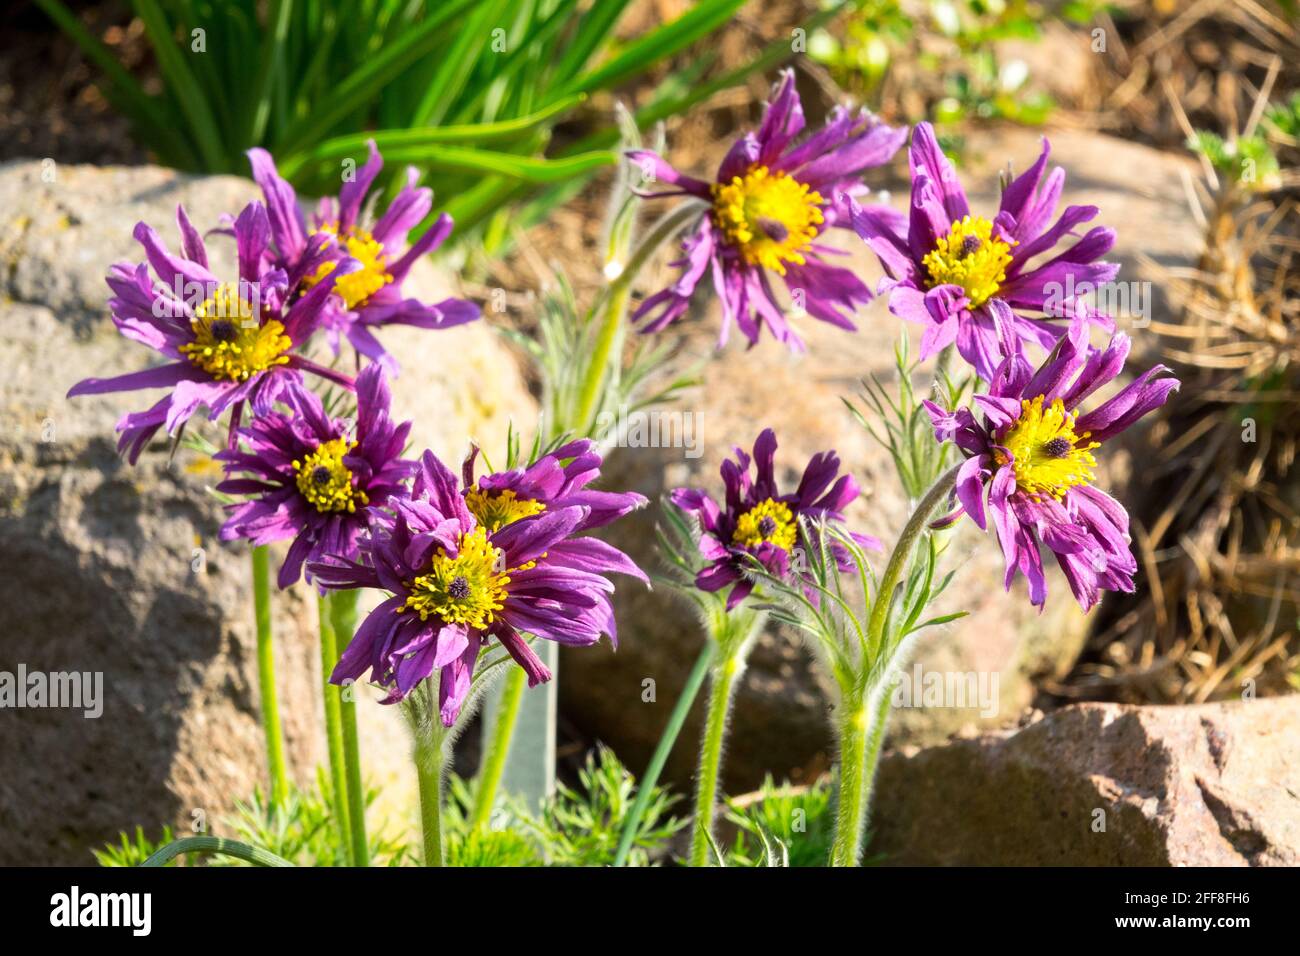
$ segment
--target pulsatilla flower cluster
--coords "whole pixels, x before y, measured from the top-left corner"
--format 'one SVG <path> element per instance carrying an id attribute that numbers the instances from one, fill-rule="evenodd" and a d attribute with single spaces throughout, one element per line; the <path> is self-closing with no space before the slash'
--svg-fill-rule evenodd
<path id="1" fill-rule="evenodd" d="M 696 517 L 700 526 L 699 552 L 709 563 L 697 573 L 696 586 L 710 593 L 730 587 L 726 609 L 732 610 L 751 594 L 755 583 L 745 574 L 748 562 L 756 558 L 771 575 L 788 580 L 801 576 L 799 550 L 806 556 L 811 546 L 804 533 L 801 518 L 843 522 L 843 510 L 858 497 L 859 487 L 850 474 L 839 475 L 840 461 L 833 451 L 816 454 L 809 463 L 796 490 L 782 495 L 775 478 L 776 436 L 770 427 L 757 436 L 752 457 L 740 448 L 734 448 L 735 460 L 725 460 L 720 471 L 726 495 L 721 507 L 707 492 L 692 488 L 677 488 L 670 497 L 675 506 Z M 850 532 L 852 539 L 865 548 L 880 549 L 877 538 Z M 836 545 L 836 563 L 845 571 L 852 565 L 849 555 Z"/>
<path id="2" fill-rule="evenodd" d="M 390 391 L 380 365 L 368 365 L 357 378 L 357 412 L 355 430 L 347 421 L 329 416 L 316 394 L 304 390 L 293 393 L 288 400 L 290 414 L 274 410 L 236 432 L 246 448 L 229 448 L 215 455 L 231 476 L 216 487 L 222 493 L 253 496 L 241 504 L 229 506 L 231 514 L 221 531 L 222 540 L 247 539 L 256 546 L 293 538 L 278 577 L 279 588 L 286 588 L 299 579 L 304 561 L 323 561 L 334 555 L 355 555 L 358 536 L 367 529 L 369 508 L 384 506 L 391 497 L 405 491 L 404 483 L 414 473 L 417 463 L 400 458 L 412 423 L 395 424 L 389 416 Z"/>
<path id="3" fill-rule="evenodd" d="M 1001 342 L 1009 339 L 1051 350 L 1064 328 L 1046 320 L 1054 318 L 1080 319 L 1112 333 L 1115 321 L 1090 306 L 1081 294 L 1115 278 L 1119 265 L 1098 260 L 1115 244 L 1114 230 L 1095 226 L 1063 250 L 1053 254 L 1060 242 L 1100 212 L 1095 206 L 1071 205 L 1053 222 L 1064 182 L 1064 171 L 1057 168 L 1044 180 L 1050 147 L 1045 139 L 1039 160 L 1003 190 L 999 209 L 992 220 L 973 213 L 950 160 L 942 153 L 931 125 L 921 123 L 914 129 L 909 157 L 912 183 L 909 217 L 904 221 L 877 208 L 856 207 L 851 210 L 852 225 L 877 255 L 887 275 L 876 291 L 888 295 L 890 311 L 901 318 L 924 325 L 920 359 L 925 359 L 951 344 L 985 381 L 991 380 L 1005 355 Z"/>
<path id="4" fill-rule="evenodd" d="M 523 632 L 567 645 L 591 645 L 604 633 L 617 640 L 607 575 L 620 572 L 646 581 L 644 573 L 622 552 L 596 539 L 575 535 L 645 502 L 639 495 L 607 496 L 598 505 L 581 486 L 598 475 L 599 460 L 585 444 L 560 450 L 576 454 L 567 471 L 557 452 L 524 471 L 491 476 L 460 489 L 452 472 L 429 451 L 424 454 L 410 494 L 390 500 L 391 515 L 374 511 L 359 561 L 320 562 L 309 568 L 325 588 L 379 588 L 392 594 L 365 619 L 330 678 L 336 683 L 358 679 L 369 670 L 372 680 L 388 688 L 387 704 L 403 699 L 418 683 L 440 669 L 440 715 L 445 726 L 452 726 L 467 696 L 480 650 L 487 643 L 497 641 L 527 673 L 530 686 L 549 679 L 550 672 L 522 636 Z M 463 471 L 471 474 L 473 455 Z"/>
<path id="5" fill-rule="evenodd" d="M 293 187 L 278 174 L 272 156 L 260 148 L 248 151 L 254 179 L 263 190 L 270 216 L 271 238 L 269 260 L 307 290 L 333 277 L 340 263 L 354 261 L 354 271 L 335 279 L 336 296 L 325 321 L 336 352 L 341 334 L 359 353 L 384 365 L 391 374 L 397 371 L 397 363 L 373 334 L 376 328 L 393 323 L 438 330 L 462 324 L 480 317 L 477 305 L 454 297 L 432 304 L 401 296 L 401 286 L 415 260 L 439 247 L 452 232 L 452 219 L 444 212 L 418 240 L 407 246 L 408 234 L 430 214 L 434 198 L 429 188 L 417 188 L 418 170 L 408 169 L 407 182 L 383 214 L 373 223 L 364 223 L 361 214 L 368 193 L 384 164 L 374 141 L 368 142 L 369 156 L 352 181 L 344 184 L 338 196 L 322 198 L 309 228 Z"/>
<path id="6" fill-rule="evenodd" d="M 161 427 L 174 435 L 202 405 L 213 419 L 230 409 L 233 428 L 247 403 L 255 415 L 268 414 L 276 403 L 303 389 L 301 371 L 308 371 L 351 389 L 353 379 L 314 362 L 297 351 L 320 326 L 336 281 L 356 267 L 350 262 L 303 295 L 294 297 L 287 273 L 265 262 L 270 225 L 265 208 L 256 201 L 245 207 L 232 226 L 240 264 L 236 280 L 223 282 L 210 271 L 206 244 L 181 207 L 176 211 L 182 240 L 181 255 L 171 253 L 154 230 L 140 222 L 133 234 L 144 249 L 147 264 L 117 263 L 106 278 L 114 294 L 109 303 L 112 319 L 121 334 L 153 349 L 172 361 L 155 367 L 107 379 L 89 378 L 73 386 L 68 397 L 152 388 L 171 388 L 169 393 L 144 412 L 126 414 L 118 424 L 119 448 L 134 464 L 146 444 Z M 150 279 L 150 266 L 159 283 Z"/>
<path id="7" fill-rule="evenodd" d="M 987 394 L 974 396 L 974 407 L 949 412 L 926 401 L 939 441 L 952 440 L 968 458 L 959 470 L 954 492 L 960 507 L 945 522 L 967 514 L 982 529 L 986 527 L 986 501 L 1006 562 L 1005 586 L 1009 589 L 1017 571 L 1026 575 L 1032 604 L 1042 607 L 1046 598 L 1046 585 L 1039 542 L 1054 554 L 1078 603 L 1087 611 L 1099 601 L 1103 589 L 1131 592 L 1137 565 L 1129 544 L 1129 519 L 1124 507 L 1095 485 L 1095 454 L 1104 444 L 1163 403 L 1179 384 L 1163 365 L 1154 367 L 1089 412 L 1078 411 L 1084 400 L 1120 375 L 1130 348 L 1128 337 L 1119 332 L 1104 349 L 1088 345 L 1085 324 L 1076 321 L 1036 372 L 1016 353 L 1002 363 Z"/>
<path id="8" fill-rule="evenodd" d="M 786 71 L 776 86 L 758 132 L 746 134 L 731 147 L 712 184 L 681 173 L 652 151 L 630 151 L 629 157 L 671 189 L 650 195 L 696 197 L 709 207 L 683 245 L 684 257 L 674 264 L 683 271 L 675 284 L 648 297 L 632 316 L 647 332 L 661 330 L 684 315 L 700 283 L 708 276 L 722 304 L 724 319 L 719 345 L 726 343 L 733 322 L 752 345 L 758 341 L 763 327 L 790 348 L 802 349 L 802 341 L 790 326 L 772 290 L 772 273 L 782 278 L 800 307 L 815 318 L 853 331 L 852 313 L 872 295 L 852 271 L 829 263 L 825 257 L 836 252 L 819 240 L 828 228 L 848 225 L 848 197 L 864 191 L 862 172 L 887 162 L 904 142 L 907 130 L 889 127 L 868 113 L 836 108 L 822 129 L 798 142 L 806 123 L 791 71 Z M 888 209 L 881 209 L 880 217 L 897 216 Z"/>

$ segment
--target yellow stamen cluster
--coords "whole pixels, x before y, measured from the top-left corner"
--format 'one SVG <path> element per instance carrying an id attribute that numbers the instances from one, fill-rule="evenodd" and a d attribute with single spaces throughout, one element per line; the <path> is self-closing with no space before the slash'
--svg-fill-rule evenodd
<path id="1" fill-rule="evenodd" d="M 367 494 L 353 486 L 353 475 L 341 460 L 356 447 L 356 442 L 348 443 L 345 439 L 339 438 L 322 443 L 315 451 L 301 459 L 293 461 L 292 465 L 297 474 L 296 484 L 303 497 L 320 512 L 342 512 L 355 513 L 357 506 L 369 504 Z"/>
<path id="2" fill-rule="evenodd" d="M 417 612 L 423 621 L 435 615 L 447 624 L 459 624 L 482 630 L 490 626 L 503 608 L 511 572 L 532 568 L 534 561 L 515 569 L 504 569 L 503 552 L 488 542 L 488 530 L 480 525 L 459 539 L 457 557 L 451 559 L 443 548 L 432 558 L 429 570 L 408 584 L 411 592 L 401 610 Z"/>
<path id="3" fill-rule="evenodd" d="M 1091 433 L 1076 434 L 1074 430 L 1075 414 L 1066 412 L 1060 399 L 1053 401 L 1045 410 L 1042 395 L 1032 400 L 1022 400 L 1022 415 L 1008 430 L 999 443 L 1013 455 L 1017 489 L 1037 500 L 1046 495 L 1059 500 L 1070 487 L 1090 483 L 1096 479 L 1092 470 L 1097 463 L 1091 451 L 1101 444 L 1087 441 Z M 1000 452 L 994 455 L 1000 465 L 1007 464 L 1006 456 Z"/>
<path id="4" fill-rule="evenodd" d="M 968 215 L 953 223 L 949 234 L 938 238 L 935 249 L 926 255 L 922 261 L 929 273 L 932 285 L 955 284 L 964 289 L 972 307 L 977 307 L 996 294 L 1006 278 L 1006 268 L 1012 261 L 1010 244 L 993 236 L 993 223 L 985 218 Z"/>
<path id="5" fill-rule="evenodd" d="M 223 284 L 217 288 L 212 297 L 196 308 L 191 323 L 195 341 L 180 346 L 179 350 L 194 365 L 202 369 L 215 379 L 242 383 L 259 371 L 289 362 L 288 351 L 293 345 L 279 320 L 270 320 L 259 324 L 260 316 L 254 315 L 251 305 L 240 295 L 236 284 Z"/>
<path id="6" fill-rule="evenodd" d="M 785 263 L 804 265 L 806 260 L 802 252 L 818 234 L 823 218 L 821 207 L 824 201 L 820 194 L 782 172 L 773 172 L 761 165 L 753 168 L 743 176 L 734 176 L 730 183 L 713 185 L 713 218 L 729 243 L 736 247 L 748 263 L 785 275 Z"/>
<path id="7" fill-rule="evenodd" d="M 798 527 L 790 508 L 784 503 L 767 498 L 740 516 L 732 537 L 733 544 L 755 549 L 766 541 L 787 551 L 793 550 L 797 539 Z"/>
<path id="8" fill-rule="evenodd" d="M 519 498 L 514 490 L 486 491 L 476 486 L 465 493 L 466 505 L 481 525 L 494 532 L 513 522 L 545 511 L 544 503 L 536 500 Z"/>
<path id="9" fill-rule="evenodd" d="M 322 226 L 317 232 L 329 233 L 336 241 L 341 238 L 343 247 L 349 256 L 359 262 L 361 267 L 352 273 L 339 277 L 333 290 L 342 297 L 349 311 L 362 304 L 386 285 L 393 281 L 393 276 L 387 272 L 387 265 L 382 244 L 367 231 L 356 226 L 340 238 L 337 224 Z M 304 279 L 304 285 L 309 288 L 317 284 L 334 271 L 336 262 L 324 262 L 317 270 L 315 274 Z"/>

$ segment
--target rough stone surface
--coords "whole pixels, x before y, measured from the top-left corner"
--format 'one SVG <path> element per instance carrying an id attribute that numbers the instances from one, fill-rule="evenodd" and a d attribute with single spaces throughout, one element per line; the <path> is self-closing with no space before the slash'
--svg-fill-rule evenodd
<path id="1" fill-rule="evenodd" d="M 1300 753 L 1294 744 L 1300 729 L 1300 695 L 1254 701 L 1173 707 L 1084 704 L 1067 707 L 1018 730 L 988 733 L 925 749 L 909 748 L 883 757 L 873 802 L 871 853 L 883 853 L 887 864 L 937 865 L 1295 866 L 1300 863 Z"/>
<path id="2" fill-rule="evenodd" d="M 0 710 L 0 863 L 88 863 L 90 848 L 139 823 L 152 831 L 163 821 L 188 830 L 195 809 L 216 821 L 264 780 L 247 547 L 216 542 L 222 509 L 206 491 L 219 477 L 209 460 L 182 449 L 170 465 L 165 442 L 155 442 L 134 470 L 114 455 L 113 424 L 124 411 L 144 407 L 141 393 L 64 400 L 74 381 L 142 368 L 151 359 L 148 350 L 117 335 L 107 317 L 104 272 L 113 260 L 141 258 L 130 231 L 142 219 L 172 241 L 178 201 L 203 229 L 258 195 L 252 182 L 233 177 L 194 178 L 157 168 L 57 167 L 54 181 L 46 182 L 36 161 L 0 166 L 0 424 L 0 670 L 103 671 L 104 715 L 93 721 L 67 710 Z M 439 333 L 395 329 L 383 337 L 405 368 L 395 385 L 395 414 L 418 420 L 412 442 L 457 460 L 471 436 L 494 448 L 503 441 L 506 419 L 529 420 L 536 414 L 514 362 L 485 324 Z M 306 784 L 321 755 L 315 601 L 302 585 L 275 600 L 279 690 L 293 775 Z M 404 811 L 413 785 L 405 777 L 407 742 L 397 713 L 363 702 L 359 708 L 368 776 Z M 443 275 L 421 266 L 407 287 L 432 299 L 451 294 Z M 231 241 L 213 236 L 216 263 L 231 263 Z"/>
<path id="3" fill-rule="evenodd" d="M 631 487 L 655 500 L 675 486 L 692 484 L 719 489 L 718 465 L 736 443 L 748 448 L 764 425 L 774 427 L 781 444 L 777 459 L 783 483 L 798 482 L 798 470 L 819 450 L 835 448 L 866 492 L 853 513 L 854 524 L 890 542 L 910 512 L 887 453 L 853 422 L 839 399 L 859 394 L 863 377 L 895 378 L 893 352 L 901 324 L 878 299 L 860 312 L 855 335 L 806 318 L 799 328 L 809 344 L 805 355 L 793 355 L 768 338 L 747 352 L 735 342 L 701 368 L 703 383 L 679 408 L 700 417 L 701 457 L 687 458 L 683 448 L 618 448 L 610 462 L 608 487 Z M 964 565 L 940 608 L 968 610 L 970 618 L 922 635 L 914 654 L 924 670 L 998 675 L 1000 701 L 992 714 L 970 706 L 899 710 L 891 724 L 895 741 L 938 742 L 971 721 L 992 725 L 1011 723 L 1032 699 L 1031 676 L 1053 672 L 1077 654 L 1088 626 L 1053 563 L 1048 609 L 1041 617 L 1029 607 L 1022 581 L 1008 597 L 1001 589 L 1002 559 L 995 540 L 968 526 L 953 545 L 952 563 Z M 560 702 L 565 713 L 583 730 L 612 744 L 635 767 L 645 766 L 701 645 L 702 635 L 689 607 L 632 589 L 619 590 L 621 642 L 617 653 L 606 647 L 564 652 Z M 766 771 L 805 780 L 829 762 L 828 687 L 820 669 L 795 636 L 771 633 L 760 638 L 737 694 L 725 772 L 732 791 L 757 785 Z M 1068 169 L 1064 203 L 1095 203 L 1103 209 L 1099 220 L 1120 230 L 1115 256 L 1133 277 L 1140 252 L 1171 262 L 1195 255 L 1194 231 L 1175 182 L 1182 159 L 1113 139 L 1053 131 L 1053 160 Z M 995 204 L 996 170 L 1009 161 L 1022 170 L 1038 156 L 1040 133 L 1009 126 L 971 135 L 972 168 L 961 171 L 976 211 Z M 612 529 L 610 537 L 647 565 L 654 564 L 653 511 L 641 513 Z M 676 781 L 689 780 L 703 716 L 702 694 L 666 771 Z M 836 232 L 830 240 L 849 253 L 842 261 L 874 286 L 880 268 L 856 237 Z M 693 315 L 697 358 L 710 359 L 719 312 L 712 300 Z M 643 680 L 655 680 L 655 703 L 643 702 Z M 894 188 L 892 202 L 906 203 L 905 191 Z"/>

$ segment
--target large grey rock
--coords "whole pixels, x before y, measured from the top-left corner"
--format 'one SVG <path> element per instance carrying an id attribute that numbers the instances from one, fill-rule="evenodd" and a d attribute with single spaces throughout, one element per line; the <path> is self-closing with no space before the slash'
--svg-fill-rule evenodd
<path id="1" fill-rule="evenodd" d="M 0 832 L 0 863 L 88 863 L 88 849 L 137 824 L 189 826 L 195 809 L 213 824 L 265 777 L 246 546 L 217 543 L 221 507 L 206 491 L 219 477 L 210 460 L 183 450 L 169 464 L 164 441 L 155 442 L 134 470 L 114 455 L 113 424 L 124 411 L 145 407 L 146 394 L 63 399 L 74 381 L 143 368 L 149 351 L 118 336 L 107 318 L 104 272 L 114 260 L 141 258 L 130 231 L 142 219 L 172 240 L 178 201 L 203 229 L 258 195 L 252 182 L 233 177 L 193 178 L 158 168 L 54 167 L 54 181 L 43 179 L 41 164 L 19 162 L 0 167 L 0 327 L 0 643 L 0 670 L 103 671 L 105 702 L 99 720 L 66 710 L 0 710 Z M 485 324 L 438 333 L 394 329 L 382 336 L 405 367 L 395 386 L 395 414 L 417 420 L 412 442 L 455 461 L 474 437 L 489 448 L 501 446 L 508 416 L 530 422 L 536 413 L 514 362 Z M 321 758 L 315 600 L 302 585 L 275 599 L 279 689 L 293 775 L 305 784 Z M 359 707 L 367 775 L 385 786 L 386 812 L 407 812 L 412 806 L 405 735 L 398 714 L 363 700 Z M 407 288 L 432 299 L 452 294 L 444 275 L 422 265 Z M 209 246 L 228 264 L 230 241 L 215 236 Z"/>
<path id="2" fill-rule="evenodd" d="M 719 489 L 718 466 L 736 443 L 748 447 L 764 426 L 774 427 L 781 445 L 776 461 L 789 488 L 812 453 L 834 447 L 865 490 L 851 517 L 854 525 L 891 543 L 910 511 L 887 453 L 850 419 L 839 399 L 859 393 L 862 378 L 874 374 L 889 382 L 895 378 L 893 350 L 902 325 L 879 300 L 862 310 L 855 335 L 806 318 L 797 326 L 809 344 L 806 354 L 794 356 L 769 339 L 748 351 L 734 343 L 702 367 L 703 383 L 679 407 L 702 421 L 702 455 L 689 459 L 681 448 L 617 448 L 610 461 L 609 487 L 629 487 L 655 499 L 679 484 Z M 924 672 L 973 674 L 990 688 L 996 675 L 999 694 L 995 707 L 900 708 L 892 723 L 895 741 L 938 742 L 968 722 L 996 726 L 1012 722 L 1033 699 L 1035 675 L 1063 676 L 1085 639 L 1087 624 L 1058 572 L 1052 571 L 1048 607 L 1041 617 L 1028 604 L 1022 580 L 1006 596 L 1001 585 L 1002 560 L 995 541 L 967 524 L 952 546 L 949 565 L 962 567 L 939 610 L 967 609 L 971 617 L 921 636 L 914 653 Z M 688 607 L 631 589 L 619 591 L 621 647 L 565 651 L 562 709 L 585 733 L 611 743 L 637 768 L 647 761 L 702 643 L 701 631 Z M 733 791 L 760 783 L 765 771 L 807 780 L 831 761 L 827 689 L 823 672 L 793 635 L 769 633 L 760 638 L 737 694 L 725 772 Z M 1097 203 L 1103 221 L 1120 231 L 1115 255 L 1132 277 L 1140 253 L 1185 262 L 1197 251 L 1176 183 L 1182 159 L 1117 140 L 1071 132 L 1052 132 L 1053 159 L 1069 172 L 1063 203 Z M 1039 155 L 1040 133 L 1010 127 L 974 133 L 968 140 L 972 168 L 961 171 L 976 211 L 996 208 L 996 173 L 1008 160 L 1022 170 Z M 652 511 L 639 513 L 611 530 L 610 537 L 648 566 L 655 564 Z M 701 698 L 667 767 L 670 778 L 689 781 L 702 721 Z M 838 232 L 829 240 L 849 253 L 842 261 L 874 287 L 880 268 L 856 237 Z M 709 360 L 719 311 L 712 300 L 693 317 L 704 327 L 690 337 L 695 357 Z M 655 702 L 643 702 L 643 682 L 656 681 Z M 1118 452 L 1101 465 L 1108 471 L 1124 459 Z M 891 201 L 905 205 L 906 194 L 895 188 Z"/>
<path id="3" fill-rule="evenodd" d="M 872 812 L 873 853 L 883 853 L 887 863 L 923 865 L 1290 866 L 1300 865 L 1300 753 L 1294 744 L 1300 729 L 1300 695 L 1243 702 L 1163 707 L 1086 704 L 1067 707 L 1019 730 L 987 733 L 924 749 L 910 748 L 883 757 Z"/>

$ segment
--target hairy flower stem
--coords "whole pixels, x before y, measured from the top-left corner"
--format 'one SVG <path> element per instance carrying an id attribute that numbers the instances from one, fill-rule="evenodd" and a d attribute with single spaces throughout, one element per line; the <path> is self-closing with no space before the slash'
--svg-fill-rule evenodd
<path id="1" fill-rule="evenodd" d="M 606 381 L 608 368 L 616 344 L 620 339 L 633 281 L 661 245 L 675 236 L 688 221 L 701 214 L 702 206 L 694 202 L 686 202 L 664 216 L 641 241 L 631 255 L 625 267 L 610 284 L 600 306 L 603 310 L 602 322 L 581 389 L 569 430 L 586 435 L 590 433 Z M 552 428 L 558 428 L 561 423 L 554 423 Z"/>
<path id="2" fill-rule="evenodd" d="M 661 772 L 676 741 L 707 674 L 714 654 L 714 642 L 706 641 L 675 704 L 646 771 L 638 782 L 636 798 L 625 821 L 613 865 L 617 867 L 625 866 L 638 829 L 639 822 L 649 803 Z"/>
<path id="3" fill-rule="evenodd" d="M 352 685 L 341 689 L 339 704 L 348 809 L 353 864 L 362 868 L 369 865 L 368 845 L 365 822 L 365 793 L 362 778 L 355 704 Z M 359 590 L 345 590 L 336 592 L 330 598 L 331 621 L 337 643 L 346 647 L 354 635 Z"/>
<path id="4" fill-rule="evenodd" d="M 318 598 L 318 609 L 322 679 L 322 688 L 334 815 L 339 830 L 340 842 L 349 865 L 355 865 L 351 843 L 351 826 L 349 816 L 348 792 L 343 743 L 341 709 L 341 689 L 330 682 L 330 676 L 339 658 L 336 635 L 330 618 L 331 612 L 329 598 Z"/>
<path id="5" fill-rule="evenodd" d="M 284 751 L 284 742 L 276 687 L 271 615 L 269 554 L 266 545 L 252 548 L 252 569 L 257 645 L 257 656 L 262 718 L 265 733 L 270 785 L 271 805 L 276 808 L 283 807 L 288 795 L 288 782 Z"/>
<path id="6" fill-rule="evenodd" d="M 710 693 L 696 781 L 696 794 L 689 865 L 705 866 L 709 860 L 711 834 L 715 817 L 718 786 L 726 729 L 735 682 L 742 672 L 753 640 L 767 619 L 765 614 L 743 606 L 730 613 L 719 608 L 711 623 L 710 643 L 716 645 L 716 661 L 710 671 Z"/>
<path id="7" fill-rule="evenodd" d="M 935 510 L 947 499 L 955 483 L 959 465 L 946 471 L 920 500 L 901 533 L 878 584 L 868 622 L 867 645 L 875 659 L 865 660 L 849 686 L 841 686 L 842 712 L 839 728 L 839 777 L 835 833 L 830 856 L 831 866 L 855 866 L 859 864 L 869 798 L 888 716 L 891 685 L 882 683 L 892 672 L 892 659 L 899 642 L 886 632 L 897 587 Z"/>
<path id="8" fill-rule="evenodd" d="M 425 867 L 440 867 L 444 865 L 443 858 L 441 824 L 442 777 L 444 761 L 444 743 L 446 732 L 435 706 L 430 706 L 414 728 L 415 746 L 414 756 L 417 774 Z M 437 695 L 430 695 L 435 701 Z"/>
<path id="9" fill-rule="evenodd" d="M 709 837 L 712 833 L 716 810 L 717 786 L 726 727 L 735 680 L 743 665 L 738 654 L 733 653 L 719 661 L 712 669 L 705 732 L 703 737 L 696 783 L 695 807 L 689 864 L 695 868 L 707 865 L 710 851 Z"/>
<path id="10" fill-rule="evenodd" d="M 470 826 L 476 828 L 488 824 L 503 775 L 524 691 L 527 685 L 527 674 L 522 668 L 511 666 L 508 671 L 493 719 L 491 738 L 479 773 Z"/>

